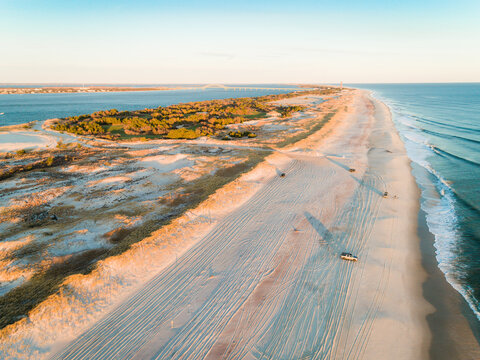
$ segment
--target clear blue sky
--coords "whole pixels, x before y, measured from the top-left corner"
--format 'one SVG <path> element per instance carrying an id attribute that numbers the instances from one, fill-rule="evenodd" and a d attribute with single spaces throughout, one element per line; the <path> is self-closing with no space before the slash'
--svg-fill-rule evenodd
<path id="1" fill-rule="evenodd" d="M 278 1 L 268 0 L 219 1 L 179 0 L 161 1 L 139 0 L 0 0 L 0 82 L 171 83 L 235 83 L 302 82 L 306 83 L 371 82 L 421 82 L 480 81 L 480 0 L 405 0 L 401 1 L 385 0 L 315 0 Z"/>

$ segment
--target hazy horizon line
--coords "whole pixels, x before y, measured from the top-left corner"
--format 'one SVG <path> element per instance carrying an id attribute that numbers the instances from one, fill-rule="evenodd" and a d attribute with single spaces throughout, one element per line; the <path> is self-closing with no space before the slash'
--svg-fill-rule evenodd
<path id="1" fill-rule="evenodd" d="M 257 83 L 253 82 L 212 82 L 190 83 L 165 83 L 123 82 L 116 82 L 114 83 L 106 82 L 31 82 L 7 82 L 3 83 L 0 83 L 0 86 L 5 85 L 118 85 L 136 85 L 151 86 L 184 85 L 204 85 L 208 84 L 235 85 L 263 85 L 267 84 L 284 85 L 338 85 L 342 82 L 327 82 L 323 83 L 313 82 L 261 82 Z M 441 81 L 437 82 L 351 82 L 343 82 L 343 85 L 352 85 L 375 84 L 480 84 L 480 81 Z"/>

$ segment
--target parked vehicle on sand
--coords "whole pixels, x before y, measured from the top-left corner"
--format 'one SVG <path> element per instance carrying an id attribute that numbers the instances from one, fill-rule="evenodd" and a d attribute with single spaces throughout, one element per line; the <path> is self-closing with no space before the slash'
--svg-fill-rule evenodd
<path id="1" fill-rule="evenodd" d="M 358 261 L 358 257 L 346 252 L 342 252 L 340 256 L 341 258 L 342 259 L 348 261 Z"/>

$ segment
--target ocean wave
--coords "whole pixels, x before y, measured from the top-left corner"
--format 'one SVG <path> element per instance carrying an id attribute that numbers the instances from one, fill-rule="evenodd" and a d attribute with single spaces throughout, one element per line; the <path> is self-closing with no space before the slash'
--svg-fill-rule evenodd
<path id="1" fill-rule="evenodd" d="M 441 156 L 446 157 L 472 165 L 477 167 L 480 166 L 480 163 L 477 162 L 473 160 L 468 159 L 464 157 L 459 156 L 435 146 L 432 145 L 434 149 L 435 153 Z"/>
<path id="2" fill-rule="evenodd" d="M 429 173 L 435 177 L 436 181 L 442 184 L 445 188 L 440 187 L 438 189 L 439 194 L 443 196 L 447 187 L 449 191 L 451 191 L 457 201 L 462 203 L 463 206 L 480 216 L 480 209 L 468 199 L 464 197 L 453 188 L 450 182 L 443 177 L 440 173 L 436 171 L 427 159 L 430 156 L 434 154 L 441 156 L 451 157 L 474 166 L 479 166 L 480 164 L 475 163 L 463 158 L 460 158 L 441 149 L 429 143 L 426 138 L 420 136 L 416 136 L 412 133 L 402 133 L 403 137 L 411 144 L 415 144 L 415 149 L 409 148 L 407 143 L 407 150 L 409 153 L 409 158 L 417 164 L 426 169 Z M 423 146 L 423 153 L 421 150 L 420 146 Z"/>
<path id="3" fill-rule="evenodd" d="M 477 167 L 480 166 L 479 162 L 457 155 L 438 146 L 430 143 L 428 139 L 420 133 L 424 133 L 440 137 L 444 136 L 445 138 L 452 137 L 460 139 L 471 142 L 477 145 L 480 145 L 480 141 L 477 141 L 469 139 L 461 138 L 454 135 L 445 135 L 445 136 L 440 133 L 418 127 L 412 119 L 408 119 L 408 116 L 404 114 L 396 114 L 395 120 L 403 126 L 413 131 L 404 131 L 407 129 L 398 129 L 401 135 L 411 141 L 425 146 L 430 150 L 434 152 L 438 155 L 451 158 L 460 161 L 464 162 Z"/>
<path id="4" fill-rule="evenodd" d="M 452 134 L 448 134 L 424 128 L 422 128 L 421 131 L 434 136 L 439 137 L 450 140 L 453 139 L 459 140 L 465 142 L 471 143 L 476 145 L 480 144 L 480 139 L 478 140 L 473 139 L 457 135 Z"/>
<path id="5" fill-rule="evenodd" d="M 425 129 L 424 125 L 430 125 L 434 127 L 448 130 L 451 136 L 456 136 L 462 139 L 472 140 L 476 143 L 480 141 L 471 138 L 458 135 L 459 132 L 463 134 L 474 135 L 480 134 L 480 128 L 474 126 L 474 122 L 468 126 L 463 126 L 459 119 L 453 124 L 446 123 L 445 120 L 441 121 L 422 115 L 421 116 L 414 112 L 408 110 L 403 106 L 405 105 L 398 102 L 383 98 L 376 93 L 374 93 L 375 97 L 387 104 L 394 114 L 407 121 L 409 125 L 419 129 Z"/>
<path id="6" fill-rule="evenodd" d="M 439 121 L 431 120 L 424 117 L 414 116 L 416 115 L 409 115 L 415 118 L 418 122 L 443 128 L 451 130 L 458 132 L 459 130 L 467 132 L 469 134 L 475 133 L 476 134 L 480 134 L 480 129 L 474 129 L 476 128 L 462 126 L 457 123 L 454 125 L 447 124 L 443 122 Z"/>
<path id="7" fill-rule="evenodd" d="M 409 115 L 403 114 L 399 116 L 398 121 L 404 126 L 416 131 L 422 132 L 429 135 L 446 140 L 451 141 L 461 142 L 465 143 L 465 146 L 473 146 L 475 147 L 480 145 L 480 137 L 478 140 L 470 137 L 462 136 L 458 134 L 447 133 L 426 128 L 418 125 L 419 120 L 413 119 Z"/>
<path id="8" fill-rule="evenodd" d="M 450 191 L 448 186 L 444 188 L 444 183 L 441 181 L 433 186 L 439 191 L 440 196 L 439 200 L 433 207 L 431 202 L 426 200 L 424 196 L 425 189 L 422 187 L 422 195 L 421 208 L 426 214 L 426 220 L 429 230 L 435 237 L 434 247 L 439 268 L 444 274 L 446 279 L 454 289 L 462 295 L 480 321 L 480 304 L 474 295 L 474 290 L 466 283 L 458 280 L 463 275 L 459 273 L 459 268 L 456 254 L 457 244 L 460 237 L 457 226 L 458 222 L 458 217 L 455 208 L 456 196 Z"/>
<path id="9" fill-rule="evenodd" d="M 476 166 L 480 164 L 458 156 L 429 143 L 427 137 L 422 134 L 422 129 L 416 125 L 416 119 L 395 107 L 393 111 L 397 129 L 404 141 L 410 160 L 425 170 L 431 176 L 426 180 L 416 174 L 416 179 L 421 191 L 421 208 L 426 214 L 426 220 L 429 230 L 434 236 L 435 240 L 434 244 L 436 257 L 440 270 L 444 273 L 447 280 L 465 299 L 480 321 L 480 304 L 473 294 L 473 290 L 467 283 L 459 281 L 462 277 L 457 260 L 457 248 L 461 235 L 458 228 L 459 219 L 455 205 L 459 202 L 480 213 L 475 207 L 456 193 L 450 182 L 434 169 L 428 159 L 432 156 L 442 156 L 452 158 Z M 390 106 L 388 99 L 384 103 Z"/>

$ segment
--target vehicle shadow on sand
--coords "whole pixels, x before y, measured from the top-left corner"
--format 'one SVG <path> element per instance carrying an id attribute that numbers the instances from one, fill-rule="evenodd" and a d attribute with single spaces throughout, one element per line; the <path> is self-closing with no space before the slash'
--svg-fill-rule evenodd
<path id="1" fill-rule="evenodd" d="M 322 222 L 313 216 L 310 212 L 306 211 L 305 210 L 304 214 L 306 218 L 311 225 L 316 231 L 321 238 L 318 244 L 325 245 L 330 248 L 333 252 L 337 252 L 336 251 L 335 247 L 332 241 L 333 239 L 333 235 L 325 226 Z"/>
<path id="2" fill-rule="evenodd" d="M 338 161 L 332 159 L 328 156 L 326 154 L 325 158 L 332 163 L 344 169 L 345 170 L 349 171 L 350 169 L 350 167 Z"/>
<path id="3" fill-rule="evenodd" d="M 364 178 L 360 179 L 352 175 L 350 176 L 360 185 L 368 190 L 369 190 L 377 194 L 378 195 L 383 197 L 384 196 L 384 192 L 379 190 L 376 188 L 367 183 L 364 179 L 367 175 L 364 176 Z"/>
<path id="4" fill-rule="evenodd" d="M 380 196 L 384 196 L 384 191 L 381 191 L 370 185 L 362 178 L 361 180 L 353 175 L 350 175 L 354 180 L 362 186 L 371 191 L 372 191 Z M 342 168 L 347 171 L 351 171 L 351 168 L 345 165 L 338 161 L 332 159 L 327 156 L 325 156 L 326 159 L 332 163 Z M 365 174 L 364 177 L 368 176 L 368 174 Z"/>

